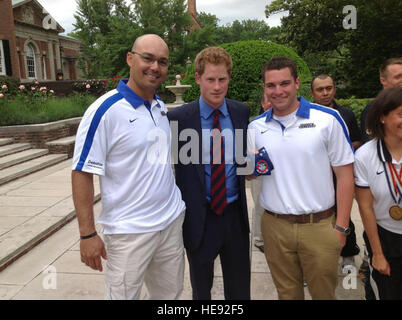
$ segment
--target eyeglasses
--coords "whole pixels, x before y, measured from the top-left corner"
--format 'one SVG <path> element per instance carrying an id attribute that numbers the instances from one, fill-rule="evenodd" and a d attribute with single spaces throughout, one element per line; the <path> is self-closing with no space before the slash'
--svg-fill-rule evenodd
<path id="1" fill-rule="evenodd" d="M 143 61 L 148 64 L 151 65 L 156 61 L 157 61 L 158 65 L 163 68 L 167 68 L 169 65 L 169 60 L 166 58 L 162 58 L 158 59 L 154 56 L 151 54 L 146 53 L 144 54 L 133 51 L 131 51 L 132 54 L 136 54 L 140 56 Z"/>

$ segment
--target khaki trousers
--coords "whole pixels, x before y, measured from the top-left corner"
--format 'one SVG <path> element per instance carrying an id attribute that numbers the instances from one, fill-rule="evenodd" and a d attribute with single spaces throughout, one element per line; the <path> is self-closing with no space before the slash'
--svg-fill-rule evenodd
<path id="1" fill-rule="evenodd" d="M 334 216 L 323 219 L 316 223 L 310 223 L 302 224 L 292 223 L 282 219 L 276 218 L 270 214 L 264 213 L 262 220 L 262 232 L 264 240 L 265 254 L 271 273 L 274 282 L 281 300 L 304 300 L 303 278 L 306 280 L 310 294 L 314 300 L 324 299 L 331 300 L 335 300 L 335 291 L 338 279 L 338 261 L 341 249 L 341 245 L 334 232 L 333 227 L 335 220 Z"/>
<path id="2" fill-rule="evenodd" d="M 105 275 L 105 300 L 139 300 L 143 282 L 148 290 L 145 299 L 155 300 L 170 299 L 168 300 L 178 299 L 183 289 L 184 269 L 184 251 L 182 233 L 182 226 L 184 219 L 184 212 L 164 230 L 151 233 L 104 235 L 107 257 L 107 261 Z"/>

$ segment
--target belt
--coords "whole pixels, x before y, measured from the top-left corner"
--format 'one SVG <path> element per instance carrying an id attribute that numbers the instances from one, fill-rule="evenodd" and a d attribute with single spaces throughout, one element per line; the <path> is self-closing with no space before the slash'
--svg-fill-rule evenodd
<path id="1" fill-rule="evenodd" d="M 307 223 L 316 223 L 323 219 L 327 218 L 333 215 L 334 213 L 334 207 L 333 207 L 326 210 L 309 214 L 293 215 L 295 214 L 279 214 L 271 212 L 272 211 L 265 210 L 265 212 L 277 218 L 286 220 L 292 223 L 304 224 Z"/>

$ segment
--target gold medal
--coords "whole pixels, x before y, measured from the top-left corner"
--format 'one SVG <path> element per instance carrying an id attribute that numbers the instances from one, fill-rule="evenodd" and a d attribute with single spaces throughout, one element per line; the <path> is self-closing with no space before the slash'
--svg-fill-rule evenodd
<path id="1" fill-rule="evenodd" d="M 395 206 L 391 206 L 390 210 L 389 208 L 389 213 L 392 218 L 397 221 L 402 220 L 402 208 L 397 205 L 393 205 Z"/>

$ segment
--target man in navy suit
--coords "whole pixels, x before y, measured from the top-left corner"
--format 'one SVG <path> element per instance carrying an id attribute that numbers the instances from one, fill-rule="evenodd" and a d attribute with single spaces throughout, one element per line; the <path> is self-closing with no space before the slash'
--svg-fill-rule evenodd
<path id="1" fill-rule="evenodd" d="M 172 126 L 177 125 L 179 158 L 175 168 L 177 185 L 180 189 L 187 208 L 183 228 L 184 243 L 189 263 L 191 281 L 194 299 L 210 300 L 213 283 L 215 259 L 219 254 L 222 268 L 225 299 L 231 300 L 240 299 L 250 299 L 250 270 L 249 227 L 245 188 L 245 176 L 241 174 L 246 152 L 246 140 L 249 111 L 247 106 L 239 102 L 225 98 L 230 80 L 232 68 L 232 61 L 230 56 L 224 49 L 216 47 L 208 47 L 198 54 L 195 61 L 195 79 L 200 88 L 201 95 L 199 99 L 168 112 L 168 116 Z"/>

